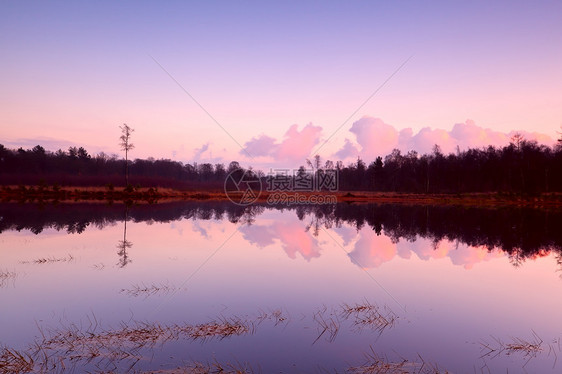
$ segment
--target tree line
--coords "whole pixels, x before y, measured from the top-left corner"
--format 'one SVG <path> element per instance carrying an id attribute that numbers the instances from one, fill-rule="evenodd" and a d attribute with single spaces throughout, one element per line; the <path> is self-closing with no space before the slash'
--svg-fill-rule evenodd
<path id="1" fill-rule="evenodd" d="M 501 147 L 474 148 L 445 155 L 438 146 L 434 146 L 432 153 L 421 155 L 414 151 L 404 154 L 397 148 L 385 157 L 378 157 L 368 164 L 359 157 L 356 162 L 344 166 L 341 161 L 322 160 L 317 156 L 299 169 L 291 178 L 307 175 L 311 178 L 319 178 L 329 170 L 336 171 L 338 187 L 342 191 L 373 191 L 431 193 L 500 192 L 527 194 L 536 194 L 562 191 L 562 140 L 553 148 L 515 136 L 509 145 Z M 136 185 L 181 188 L 222 188 L 226 176 L 234 170 L 243 169 L 236 160 L 226 165 L 219 163 L 184 163 L 167 159 L 144 159 L 124 160 L 115 155 L 108 155 L 102 152 L 92 156 L 82 147 L 71 147 L 64 151 L 49 152 L 39 145 L 29 149 L 9 149 L 0 144 L 0 184 L 33 184 L 44 183 L 66 185 L 122 185 L 129 183 Z M 262 172 L 249 169 L 245 172 L 263 180 L 265 186 L 269 177 Z M 127 168 L 128 181 L 122 178 Z"/>
<path id="2" fill-rule="evenodd" d="M 340 169 L 340 189 L 428 193 L 504 192 L 529 194 L 562 191 L 562 143 L 553 148 L 516 137 L 509 145 L 502 147 L 491 146 L 480 149 L 475 148 L 444 155 L 439 146 L 435 145 L 432 153 L 420 156 L 415 150 L 403 155 L 397 148 L 384 158 L 378 157 L 368 165 L 359 158 L 356 163 Z"/>

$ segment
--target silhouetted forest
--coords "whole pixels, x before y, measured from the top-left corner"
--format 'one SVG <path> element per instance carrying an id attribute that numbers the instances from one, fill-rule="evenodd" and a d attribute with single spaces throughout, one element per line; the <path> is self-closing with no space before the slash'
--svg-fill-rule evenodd
<path id="1" fill-rule="evenodd" d="M 470 149 L 449 154 L 443 154 L 437 145 L 431 154 L 418 155 L 414 150 L 403 155 L 398 149 L 383 158 L 379 157 L 368 164 L 360 158 L 354 163 L 344 166 L 342 162 L 324 161 L 318 156 L 289 177 L 293 179 L 305 175 L 318 179 L 329 170 L 338 172 L 338 190 L 347 191 L 355 190 L 430 193 L 501 192 L 533 195 L 548 192 L 562 192 L 562 141 L 554 149 L 516 136 L 509 145 L 499 148 L 491 146 L 481 149 Z M 64 186 L 102 186 L 110 184 L 117 186 L 125 184 L 125 166 L 128 165 L 130 184 L 146 187 L 159 187 L 215 189 L 222 189 L 226 175 L 232 171 L 241 168 L 239 162 L 233 161 L 228 165 L 204 163 L 184 163 L 167 159 L 137 159 L 127 162 L 116 155 L 109 156 L 103 153 L 92 156 L 84 148 L 71 147 L 66 151 L 49 152 L 39 145 L 27 150 L 22 149 L 12 150 L 0 145 L 0 184 L 56 184 Z M 267 184 L 267 177 L 262 171 L 252 172 Z"/>
<path id="2" fill-rule="evenodd" d="M 491 250 L 500 249 L 508 253 L 515 263 L 554 251 L 562 257 L 562 232 L 560 228 L 562 212 L 523 208 L 506 208 L 492 209 L 437 206 L 413 206 L 390 204 L 353 204 L 341 203 L 333 205 L 305 205 L 277 208 L 264 204 L 255 204 L 246 207 L 218 201 L 134 205 L 129 207 L 123 204 L 106 205 L 85 203 L 48 205 L 0 203 L 1 218 L 0 223 L 0 233 L 10 230 L 29 230 L 37 235 L 47 228 L 78 234 L 89 228 L 101 228 L 128 220 L 135 222 L 168 222 L 184 219 L 213 220 L 228 220 L 233 223 L 250 224 L 267 209 L 274 209 L 295 211 L 299 219 L 308 224 L 302 228 L 317 236 L 321 227 L 332 228 L 348 224 L 358 229 L 368 226 L 379 235 L 383 233 L 394 241 L 405 240 L 413 241 L 420 237 L 429 239 L 436 243 L 442 240 L 457 241 L 472 246 L 484 246 Z"/>

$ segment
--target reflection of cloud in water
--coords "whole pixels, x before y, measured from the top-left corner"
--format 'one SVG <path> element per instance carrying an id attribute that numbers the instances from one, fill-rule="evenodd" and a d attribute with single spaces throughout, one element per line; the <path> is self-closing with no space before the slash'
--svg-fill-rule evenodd
<path id="1" fill-rule="evenodd" d="M 196 220 L 192 220 L 193 224 L 192 225 L 193 231 L 198 233 L 203 237 L 207 239 L 209 239 L 209 236 L 207 230 L 201 226 L 200 222 Z"/>
<path id="2" fill-rule="evenodd" d="M 349 254 L 350 260 L 355 264 L 361 267 L 368 268 L 378 267 L 384 263 L 390 261 L 397 255 L 402 258 L 409 259 L 413 253 L 422 260 L 427 261 L 431 259 L 442 259 L 448 257 L 454 265 L 461 265 L 470 270 L 477 263 L 506 256 L 503 252 L 494 250 L 490 252 L 484 247 L 472 247 L 462 243 L 458 243 L 444 240 L 436 245 L 433 241 L 423 238 L 419 238 L 415 241 L 400 240 L 396 245 L 389 237 L 383 235 L 377 236 L 373 230 L 367 228 L 360 230 L 359 239 L 355 244 L 354 248 Z"/>
<path id="3" fill-rule="evenodd" d="M 356 238 L 357 234 L 357 229 L 354 228 L 347 225 L 343 225 L 340 227 L 333 228 L 333 231 L 337 233 L 341 238 L 343 242 L 342 243 L 343 247 L 349 245 L 354 238 Z"/>
<path id="4" fill-rule="evenodd" d="M 291 259 L 295 259 L 298 252 L 305 260 L 309 261 L 320 256 L 320 247 L 317 239 L 313 237 L 310 233 L 305 231 L 302 222 L 276 222 L 268 226 L 264 225 L 259 225 L 243 226 L 240 230 L 247 241 L 261 248 L 274 244 L 275 239 L 279 240 L 283 249 Z"/>
<path id="5" fill-rule="evenodd" d="M 448 255 L 451 259 L 453 264 L 458 265 L 463 265 L 467 269 L 471 269 L 473 265 L 479 262 L 488 261 L 492 259 L 497 258 L 505 257 L 505 253 L 504 253 L 499 250 L 494 250 L 490 253 L 486 247 L 470 247 L 465 244 L 459 244 L 458 248 L 450 251 Z"/>
<path id="6" fill-rule="evenodd" d="M 183 234 L 183 227 L 180 225 L 176 224 L 176 221 L 170 223 L 170 229 L 175 230 L 178 234 L 178 235 L 182 236 Z"/>
<path id="7" fill-rule="evenodd" d="M 263 248 L 274 243 L 274 233 L 270 226 L 251 224 L 253 225 L 249 225 L 241 227 L 239 231 L 243 233 L 243 236 L 248 242 L 257 246 L 260 248 Z"/>
<path id="8" fill-rule="evenodd" d="M 396 246 L 389 237 L 382 235 L 377 235 L 375 231 L 374 231 L 369 228 L 360 230 L 359 239 L 355 244 L 354 248 L 348 255 L 352 262 L 353 263 L 363 268 L 367 268 L 378 267 L 383 263 L 391 260 L 396 254 Z"/>

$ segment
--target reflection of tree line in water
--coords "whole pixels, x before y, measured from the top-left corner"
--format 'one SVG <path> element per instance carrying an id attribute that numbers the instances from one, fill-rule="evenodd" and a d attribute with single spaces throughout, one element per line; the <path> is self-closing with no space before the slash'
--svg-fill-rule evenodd
<path id="1" fill-rule="evenodd" d="M 282 210 L 294 210 L 300 220 L 306 221 L 312 217 L 313 234 L 317 233 L 320 227 L 337 227 L 347 223 L 359 229 L 367 225 L 379 234 L 383 233 L 395 242 L 401 239 L 413 241 L 419 236 L 437 243 L 444 239 L 464 243 L 470 246 L 483 246 L 489 249 L 500 248 L 509 254 L 515 262 L 554 251 L 562 254 L 562 211 L 553 211 L 524 208 L 505 208 L 491 209 L 438 206 L 424 206 L 356 204 L 285 206 Z M 219 220 L 226 219 L 233 223 L 250 224 L 267 209 L 266 205 L 254 205 L 245 207 L 218 201 L 202 202 L 186 202 L 151 205 L 135 205 L 130 207 L 120 204 L 111 205 L 91 204 L 65 204 L 40 206 L 27 204 L 0 204 L 0 233 L 9 230 L 29 230 L 37 235 L 47 228 L 81 234 L 88 226 L 101 228 L 121 222 L 169 222 L 182 219 Z M 128 244 L 125 235 L 120 244 Z"/>
<path id="2" fill-rule="evenodd" d="M 147 205 L 133 205 L 128 208 L 123 204 L 114 204 L 110 205 L 82 203 L 47 205 L 0 203 L 0 233 L 9 230 L 29 230 L 34 233 L 38 234 L 49 228 L 74 234 L 84 232 L 87 227 L 104 228 L 126 220 L 136 222 L 168 222 L 183 219 L 221 220 L 226 219 L 232 223 L 245 222 L 250 222 L 266 209 L 261 206 L 243 207 L 229 203 L 214 201 L 202 202 L 188 202 Z"/>
<path id="3" fill-rule="evenodd" d="M 441 240 L 457 241 L 473 247 L 483 246 L 490 250 L 497 248 L 509 254 L 515 265 L 525 259 L 547 254 L 553 251 L 562 256 L 562 211 L 551 211 L 526 208 L 501 208 L 493 209 L 438 206 L 412 206 L 396 204 L 377 205 L 373 204 L 340 204 L 333 206 L 297 207 L 297 216 L 302 220 L 311 215 L 315 218 L 310 225 L 315 226 L 314 232 L 318 232 L 318 226 L 331 227 L 338 227 L 344 222 L 360 229 L 367 225 L 379 235 L 384 232 L 395 243 L 402 239 L 413 241 L 420 237 L 433 241 L 436 247 Z"/>

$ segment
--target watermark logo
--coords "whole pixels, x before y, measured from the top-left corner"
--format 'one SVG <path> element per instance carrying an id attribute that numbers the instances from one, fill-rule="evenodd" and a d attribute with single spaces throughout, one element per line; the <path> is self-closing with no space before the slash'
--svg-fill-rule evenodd
<path id="1" fill-rule="evenodd" d="M 262 186 L 260 177 L 250 170 L 236 169 L 230 172 L 225 179 L 224 188 L 225 193 L 229 200 L 238 205 L 247 206 L 257 201 L 262 191 Z"/>
<path id="2" fill-rule="evenodd" d="M 267 182 L 266 191 L 271 192 L 333 192 L 338 191 L 339 186 L 338 169 L 323 169 L 317 170 L 301 168 L 297 169 L 271 169 L 267 177 Z"/>
<path id="3" fill-rule="evenodd" d="M 224 189 L 229 200 L 238 205 L 247 206 L 257 201 L 262 193 L 262 182 L 265 183 L 266 202 L 270 205 L 312 205 L 337 204 L 337 196 L 329 193 L 338 191 L 339 186 L 338 169 L 306 169 L 302 167 L 297 169 L 287 169 L 283 168 L 271 169 L 266 177 L 262 172 L 256 173 L 252 170 L 236 169 L 230 172 L 226 177 Z"/>
<path id="4" fill-rule="evenodd" d="M 304 194 L 296 192 L 295 193 L 279 192 L 272 192 L 268 197 L 266 202 L 270 205 L 284 205 L 288 206 L 295 205 L 312 205 L 337 204 L 337 198 L 335 195 L 325 194 Z"/>

